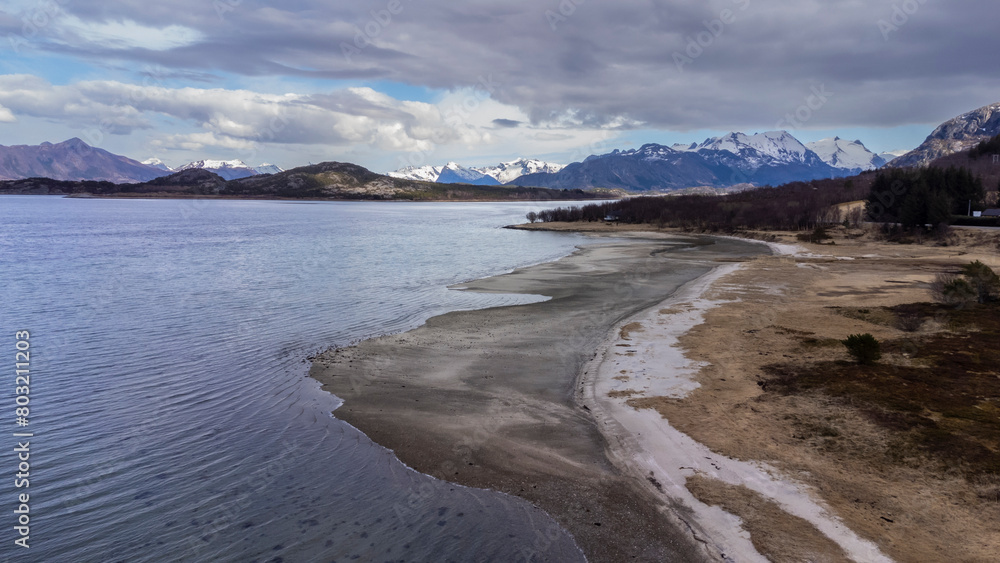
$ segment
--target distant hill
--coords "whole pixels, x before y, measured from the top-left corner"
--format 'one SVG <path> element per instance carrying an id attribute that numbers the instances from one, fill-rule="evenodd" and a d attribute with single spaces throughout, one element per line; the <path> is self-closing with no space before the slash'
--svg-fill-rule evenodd
<path id="1" fill-rule="evenodd" d="M 272 195 L 280 197 L 334 199 L 384 199 L 421 200 L 548 200 L 589 199 L 616 196 L 608 192 L 600 193 L 588 193 L 581 190 L 565 191 L 559 190 L 514 188 L 510 187 L 468 184 L 449 184 L 410 180 L 377 174 L 357 165 L 345 163 L 328 162 L 297 168 L 269 176 L 255 176 L 229 182 L 219 194 L 252 197 L 263 195 Z"/>
<path id="2" fill-rule="evenodd" d="M 967 150 L 979 143 L 1000 134 L 1000 103 L 995 103 L 961 115 L 947 121 L 936 128 L 920 146 L 890 163 L 892 167 L 926 166 L 936 159 Z"/>
<path id="3" fill-rule="evenodd" d="M 57 144 L 45 142 L 40 145 L 0 146 L 0 180 L 8 180 L 38 177 L 70 181 L 106 181 L 118 183 L 144 182 L 170 173 L 156 167 L 147 165 L 126 157 L 113 154 L 102 149 L 90 146 L 78 138 L 73 138 Z"/>
<path id="4" fill-rule="evenodd" d="M 602 192 L 461 184 L 447 184 L 407 180 L 380 175 L 354 164 L 327 162 L 267 175 L 256 175 L 228 181 L 207 169 L 190 168 L 143 183 L 115 184 L 110 182 L 66 181 L 41 178 L 33 178 L 0 182 L 0 194 L 37 194 L 90 195 L 120 197 L 139 196 L 186 197 L 202 196 L 225 198 L 258 199 L 373 200 L 431 201 L 445 200 L 468 201 L 539 201 L 589 199 L 609 199 L 621 194 L 606 191 Z"/>

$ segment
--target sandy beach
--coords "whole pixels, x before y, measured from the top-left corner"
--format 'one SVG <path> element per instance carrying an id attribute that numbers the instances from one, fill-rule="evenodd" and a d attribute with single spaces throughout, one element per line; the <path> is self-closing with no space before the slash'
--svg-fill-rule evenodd
<path id="1" fill-rule="evenodd" d="M 801 244 L 790 234 L 770 235 L 768 245 L 725 238 L 693 238 L 671 233 L 635 233 L 626 227 L 593 226 L 603 236 L 632 237 L 586 248 L 562 260 L 463 285 L 468 290 L 530 293 L 552 297 L 545 303 L 443 315 L 408 333 L 374 339 L 318 358 L 311 374 L 346 402 L 334 415 L 355 425 L 418 470 L 460 484 L 494 489 L 523 497 L 544 509 L 572 533 L 590 561 L 893 561 L 990 561 L 1000 547 L 1000 508 L 958 474 L 936 471 L 916 457 L 899 462 L 894 437 L 852 406 L 819 393 L 779 394 L 767 389 L 766 369 L 777 361 L 844 361 L 843 346 L 817 345 L 865 331 L 887 340 L 910 334 L 867 314 L 867 309 L 930 300 L 929 285 L 937 273 L 977 259 L 998 267 L 995 235 L 966 231 L 948 246 L 900 245 L 835 234 L 835 244 Z M 929 322 L 921 330 L 929 335 L 942 329 Z M 572 230 L 570 225 L 544 225 L 535 228 Z M 906 364 L 911 359 L 897 355 L 886 360 Z"/>
<path id="2" fill-rule="evenodd" d="M 913 350 L 882 360 L 900 366 L 915 365 L 911 356 L 924 340 L 947 329 L 930 321 L 913 334 L 871 313 L 871 309 L 932 300 L 929 288 L 936 274 L 976 260 L 998 267 L 998 235 L 972 230 L 957 232 L 947 246 L 892 244 L 834 235 L 833 244 L 804 244 L 787 233 L 776 236 L 775 255 L 724 268 L 685 287 L 661 306 L 623 321 L 590 367 L 584 396 L 599 406 L 594 412 L 618 453 L 619 464 L 648 479 L 657 491 L 691 507 L 691 526 L 735 561 L 992 561 L 1000 548 L 1000 523 L 995 480 L 978 481 L 964 477 L 957 459 L 941 467 L 920 453 L 904 452 L 902 434 L 872 423 L 871 413 L 823 393 L 785 395 L 767 391 L 767 369 L 777 361 L 818 370 L 822 362 L 848 359 L 838 340 L 852 333 L 871 332 L 884 341 L 909 340 Z"/>
<path id="3" fill-rule="evenodd" d="M 868 332 L 885 341 L 900 340 L 912 344 L 882 361 L 902 368 L 918 365 L 912 355 L 930 337 L 947 329 L 928 320 L 917 332 L 907 332 L 875 315 L 877 308 L 932 300 L 929 288 L 936 274 L 978 260 L 998 268 L 997 235 L 966 230 L 947 246 L 900 245 L 835 236 L 834 245 L 802 244 L 785 235 L 780 255 L 749 261 L 691 299 L 642 319 L 651 327 L 674 325 L 695 309 L 704 320 L 676 338 L 687 362 L 680 365 L 691 375 L 684 389 L 674 393 L 663 380 L 624 399 L 628 406 L 654 410 L 673 427 L 725 459 L 717 466 L 696 465 L 685 472 L 698 478 L 686 486 L 696 496 L 741 517 L 757 548 L 774 561 L 819 560 L 878 560 L 885 556 L 900 561 L 992 561 L 1000 548 L 1000 511 L 989 483 L 978 487 L 962 476 L 958 459 L 945 470 L 921 452 L 907 452 L 901 434 L 874 423 L 870 412 L 825 393 L 782 394 L 767 391 L 768 366 L 781 363 L 811 368 L 849 359 L 839 340 L 850 334 Z M 733 461 L 769 464 L 767 474 L 782 476 L 778 486 L 747 468 L 732 470 Z M 788 516 L 804 519 L 812 526 L 789 527 Z M 781 510 L 763 516 L 759 507 L 770 502 Z M 653 334 L 644 344 L 656 346 L 664 342 Z M 800 529 L 800 533 L 771 534 L 776 529 Z M 641 373 L 641 366 L 627 366 L 628 376 Z M 779 485 L 796 483 L 791 495 Z"/>
<path id="4" fill-rule="evenodd" d="M 493 489 L 525 498 L 548 512 L 573 535 L 590 561 L 701 561 L 718 559 L 716 554 L 693 535 L 670 498 L 651 496 L 643 483 L 608 459 L 609 447 L 592 414 L 593 405 L 579 402 L 581 373 L 617 323 L 658 304 L 683 285 L 724 264 L 731 264 L 769 251 L 763 245 L 698 237 L 654 235 L 587 246 L 565 259 L 462 285 L 465 290 L 514 292 L 549 296 L 549 301 L 528 305 L 451 313 L 430 319 L 424 326 L 402 334 L 381 337 L 326 354 L 315 361 L 310 374 L 346 403 L 334 413 L 393 451 L 405 463 L 422 472 L 463 485 Z M 546 560 L 544 541 L 540 541 L 536 560 Z"/>

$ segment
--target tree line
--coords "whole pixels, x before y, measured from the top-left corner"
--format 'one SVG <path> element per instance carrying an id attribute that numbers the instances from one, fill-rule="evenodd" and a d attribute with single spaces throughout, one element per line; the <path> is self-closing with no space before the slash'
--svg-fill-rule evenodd
<path id="1" fill-rule="evenodd" d="M 1000 134 L 988 140 L 983 141 L 969 151 L 969 157 L 975 160 L 982 156 L 1000 154 Z"/>
<path id="2" fill-rule="evenodd" d="M 539 212 L 535 219 L 544 222 L 612 221 L 631 224 L 642 223 L 693 230 L 730 232 L 742 229 L 781 229 L 794 230 L 811 229 L 819 225 L 840 221 L 840 211 L 834 208 L 837 204 L 864 199 L 870 190 L 871 173 L 848 179 L 819 180 L 807 182 L 796 182 L 776 187 L 759 188 L 725 195 L 688 195 L 635 197 L 612 202 L 560 208 Z"/>
<path id="3" fill-rule="evenodd" d="M 776 187 L 764 187 L 723 195 L 689 195 L 636 197 L 610 202 L 545 210 L 528 219 L 534 222 L 589 222 L 605 220 L 629 224 L 645 224 L 709 232 L 732 232 L 745 229 L 808 230 L 824 225 L 846 221 L 855 225 L 867 221 L 902 225 L 907 231 L 951 223 L 954 216 L 967 214 L 970 204 L 973 209 L 983 209 L 986 194 L 981 179 L 963 167 L 933 168 L 919 169 L 885 169 L 848 178 L 795 182 Z M 842 211 L 838 206 L 850 202 L 860 202 L 851 212 Z"/>
<path id="4" fill-rule="evenodd" d="M 898 223 L 905 229 L 914 229 L 952 223 L 952 215 L 967 215 L 970 209 L 982 209 L 986 197 L 982 181 L 967 169 L 958 167 L 932 168 L 915 169 L 891 169 L 880 172 L 876 178 L 866 202 L 866 210 L 871 220 L 883 223 Z"/>

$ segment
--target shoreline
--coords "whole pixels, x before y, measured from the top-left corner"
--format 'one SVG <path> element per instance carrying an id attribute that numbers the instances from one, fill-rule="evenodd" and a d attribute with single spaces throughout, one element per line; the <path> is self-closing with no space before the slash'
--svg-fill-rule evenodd
<path id="1" fill-rule="evenodd" d="M 41 196 L 71 199 L 106 199 L 129 200 L 202 200 L 225 201 L 266 201 L 316 203 L 326 202 L 363 203 L 545 203 L 562 203 L 567 204 L 584 202 L 591 203 L 617 199 L 602 196 L 589 199 L 528 199 L 506 198 L 499 199 L 487 198 L 480 199 L 468 198 L 445 199 L 441 198 L 415 199 L 344 198 L 315 199 L 307 198 L 270 197 L 184 194 L 159 193 L 144 193 L 95 194 L 87 193 L 0 193 L 0 197 L 5 196 Z"/>
<path id="2" fill-rule="evenodd" d="M 958 230 L 943 245 L 895 244 L 880 241 L 869 233 L 835 228 L 828 244 L 797 242 L 795 232 L 747 233 L 767 240 L 778 255 L 749 261 L 702 287 L 696 298 L 622 321 L 605 344 L 605 354 L 588 365 L 591 388 L 588 400 L 601 400 L 633 425 L 620 445 L 621 456 L 638 479 L 645 477 L 651 491 L 674 487 L 703 507 L 697 516 L 717 527 L 735 519 L 734 529 L 743 528 L 723 549 L 740 544 L 745 533 L 756 551 L 773 561 L 829 560 L 834 561 L 991 561 L 1000 547 L 1000 488 L 995 477 L 968 478 L 905 444 L 910 435 L 886 423 L 880 412 L 818 389 L 789 392 L 771 388 L 772 366 L 791 366 L 821 381 L 824 370 L 852 365 L 839 341 L 849 334 L 869 332 L 891 347 L 882 362 L 891 370 L 927 369 L 912 353 L 942 335 L 961 339 L 962 331 L 930 319 L 920 328 L 905 329 L 885 313 L 887 307 L 932 301 L 929 289 L 935 275 L 978 260 L 1000 270 L 1000 237 L 995 233 Z M 662 366 L 664 351 L 680 364 L 671 368 L 687 373 L 680 388 L 665 377 L 652 378 L 640 358 Z M 691 315 L 703 317 L 684 329 L 665 333 L 658 325 Z M 687 450 L 693 463 L 669 465 L 676 454 Z M 945 428 L 956 428 L 946 414 L 939 422 Z M 593 379 L 602 378 L 607 383 L 602 389 Z M 685 435 L 686 443 L 670 439 Z"/>
<path id="3" fill-rule="evenodd" d="M 610 333 L 601 351 L 586 367 L 580 400 L 596 405 L 593 411 L 614 452 L 615 461 L 641 481 L 647 481 L 651 495 L 663 495 L 686 507 L 687 523 L 695 534 L 726 561 L 769 562 L 752 544 L 738 517 L 698 500 L 685 486 L 691 477 L 702 475 L 736 486 L 745 486 L 779 505 L 781 509 L 810 523 L 841 548 L 846 556 L 855 561 L 887 563 L 892 561 L 872 543 L 857 536 L 826 507 L 807 486 L 765 464 L 736 460 L 719 454 L 670 425 L 669 421 L 654 410 L 633 408 L 628 402 L 637 395 L 664 396 L 681 399 L 702 385 L 694 379 L 702 365 L 689 359 L 679 343 L 681 337 L 704 322 L 707 313 L 725 302 L 705 298 L 708 291 L 745 265 L 736 264 L 721 266 L 684 286 L 663 302 L 619 323 Z"/>
<path id="4" fill-rule="evenodd" d="M 616 323 L 663 300 L 682 285 L 723 263 L 732 263 L 761 253 L 760 244 L 698 237 L 629 235 L 630 240 L 587 245 L 563 259 L 460 285 L 467 290 L 546 295 L 547 302 L 474 311 L 457 311 L 429 319 L 422 327 L 397 335 L 381 337 L 319 356 L 309 374 L 345 402 L 333 415 L 355 426 L 417 471 L 463 485 L 516 495 L 542 508 L 570 532 L 591 561 L 680 559 L 694 561 L 717 560 L 675 515 L 671 500 L 650 497 L 644 487 L 607 460 L 607 444 L 587 408 L 578 407 L 576 397 L 581 370 Z"/>
<path id="5" fill-rule="evenodd" d="M 621 242 L 605 244 L 629 256 L 588 256 L 588 246 L 563 259 L 456 286 L 463 289 L 547 295 L 549 302 L 469 313 L 462 323 L 449 313 L 384 345 L 369 342 L 327 359 L 326 376 L 339 360 L 341 376 L 392 368 L 390 376 L 361 381 L 348 405 L 361 406 L 362 414 L 337 412 L 418 471 L 449 481 L 519 496 L 546 511 L 571 533 L 591 561 L 682 559 L 696 561 L 853 561 L 938 560 L 953 552 L 962 560 L 981 561 L 1000 546 L 1000 510 L 979 503 L 958 509 L 949 499 L 976 494 L 967 483 L 909 468 L 889 468 L 864 449 L 891 442 L 866 419 L 819 395 L 780 397 L 762 387 L 762 369 L 777 358 L 843 358 L 842 348 L 803 348 L 802 341 L 837 342 L 848 333 L 871 331 L 881 340 L 906 334 L 836 312 L 845 306 L 886 306 L 924 300 L 933 274 L 979 258 L 996 267 L 999 242 L 986 233 L 963 232 L 947 247 L 880 243 L 837 232 L 836 245 L 801 243 L 793 233 L 748 233 L 749 238 L 705 236 L 602 225 L 594 236 Z M 678 267 L 701 260 L 702 271 L 638 307 L 614 298 L 576 308 L 604 315 L 586 336 L 563 326 L 581 321 L 550 318 L 576 290 L 592 296 L 602 293 L 580 279 L 618 274 L 630 283 L 656 283 L 663 272 L 649 266 L 662 252 Z M 574 350 L 575 365 L 560 365 L 568 396 L 554 397 L 531 385 L 531 377 L 552 377 L 550 371 L 514 358 L 544 338 L 563 342 L 556 350 Z M 772 255 L 718 256 L 707 262 L 698 247 L 670 248 L 679 239 L 769 248 Z M 435 396 L 474 402 L 479 412 L 411 403 Z M 444 335 L 457 335 L 465 355 L 453 355 L 453 343 L 442 357 L 427 362 Z M 493 381 L 506 370 L 523 370 L 529 375 L 507 385 L 474 381 L 473 373 Z M 390 401 L 368 395 L 373 387 L 404 386 Z M 435 432 L 457 446 L 434 450 Z M 549 435 L 568 430 L 572 439 L 560 444 Z M 417 359 L 420 367 L 400 372 L 397 364 Z M 418 417 L 385 424 L 390 417 L 416 413 Z M 539 332 L 516 330 L 548 322 Z M 651 375 L 645 361 L 663 368 Z M 337 396 L 336 382 L 321 380 Z M 930 521 L 933 510 L 949 517 Z M 576 287 L 559 285 L 576 276 Z M 426 385 L 411 396 L 412 384 Z M 836 452 L 859 450 L 845 458 Z M 402 353 L 398 363 L 385 358 Z"/>

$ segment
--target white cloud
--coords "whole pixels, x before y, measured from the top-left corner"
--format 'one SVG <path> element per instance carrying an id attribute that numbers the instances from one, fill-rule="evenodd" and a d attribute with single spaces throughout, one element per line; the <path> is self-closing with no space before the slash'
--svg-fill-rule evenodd
<path id="1" fill-rule="evenodd" d="M 164 51 L 193 44 L 203 39 L 203 35 L 200 31 L 180 25 L 170 25 L 161 28 L 143 25 L 130 19 L 125 19 L 99 22 L 95 21 L 85 21 L 75 16 L 67 14 L 57 20 L 55 32 L 63 42 L 78 46 L 85 43 L 89 47 L 95 47 L 114 50 L 145 49 L 156 51 Z"/>
<path id="2" fill-rule="evenodd" d="M 165 135 L 153 140 L 151 144 L 155 147 L 166 149 L 180 149 L 188 151 L 202 151 L 207 147 L 220 148 L 238 151 L 255 151 L 256 143 L 210 132 L 202 133 L 180 134 Z"/>
<path id="3" fill-rule="evenodd" d="M 517 108 L 535 125 L 683 130 L 767 128 L 798 105 L 811 87 L 824 85 L 838 94 L 809 124 L 816 127 L 879 126 L 934 122 L 996 100 L 1000 77 L 990 72 L 1000 39 L 994 28 L 1000 5 L 979 0 L 925 1 L 887 41 L 877 22 L 892 17 L 899 0 L 810 0 L 790 4 L 787 0 L 619 0 L 615 2 L 562 2 L 575 5 L 572 15 L 555 25 L 549 17 L 559 1 L 514 0 L 470 3 L 441 0 L 402 3 L 403 11 L 390 17 L 372 15 L 388 4 L 302 0 L 290 3 L 184 0 L 161 3 L 95 0 L 49 1 L 7 0 L 11 8 L 0 14 L 0 31 L 35 48 L 107 64 L 107 60 L 154 64 L 195 76 L 216 75 L 278 81 L 291 78 L 321 89 L 328 80 L 415 85 L 436 91 L 454 91 L 489 74 L 497 84 L 491 98 Z M 715 23 L 725 10 L 734 15 L 730 24 Z M 344 57 L 343 44 L 361 50 Z M 38 29 L 22 30 L 25 17 Z"/>
<path id="4" fill-rule="evenodd" d="M 17 122 L 17 119 L 11 111 L 11 110 L 6 107 L 0 106 L 0 122 L 5 123 L 12 123 Z"/>
<path id="5" fill-rule="evenodd" d="M 144 135 L 150 147 L 159 150 L 205 152 L 220 156 L 235 153 L 250 160 L 283 146 L 310 146 L 359 156 L 383 171 L 401 166 L 411 154 L 428 160 L 464 158 L 480 161 L 487 155 L 528 155 L 565 151 L 567 147 L 586 146 L 608 135 L 597 128 L 549 129 L 543 126 L 526 126 L 516 129 L 496 129 L 494 119 L 527 120 L 525 112 L 489 98 L 482 90 L 466 89 L 448 93 L 435 103 L 400 100 L 370 88 L 351 88 L 320 94 L 272 94 L 240 89 L 170 88 L 158 85 L 139 85 L 113 81 L 86 81 L 57 86 L 32 75 L 0 75 L 0 117 L 20 115 L 60 122 L 80 131 L 79 136 L 89 143 L 100 145 L 112 135 Z"/>

